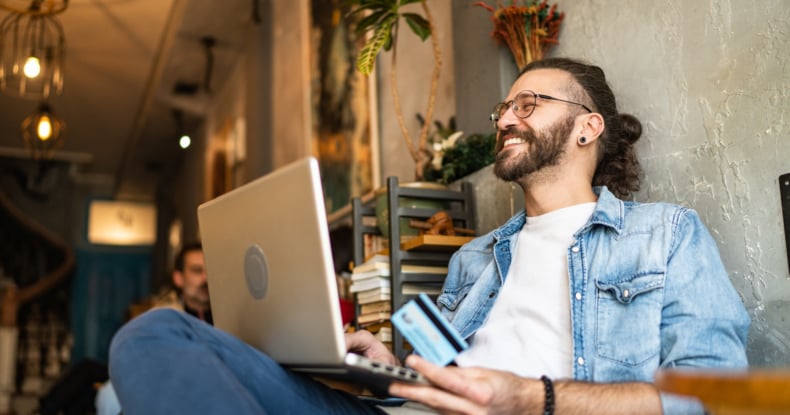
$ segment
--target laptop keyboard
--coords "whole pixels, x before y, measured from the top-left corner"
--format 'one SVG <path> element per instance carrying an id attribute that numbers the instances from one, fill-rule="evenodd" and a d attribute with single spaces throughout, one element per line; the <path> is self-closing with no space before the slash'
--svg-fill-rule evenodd
<path id="1" fill-rule="evenodd" d="M 368 368 L 372 372 L 382 374 L 393 377 L 397 380 L 409 383 L 421 383 L 426 384 L 429 382 L 418 372 L 406 367 L 388 364 L 382 362 L 371 360 L 363 356 L 354 354 L 349 354 L 347 357 L 347 362 L 355 366 Z"/>

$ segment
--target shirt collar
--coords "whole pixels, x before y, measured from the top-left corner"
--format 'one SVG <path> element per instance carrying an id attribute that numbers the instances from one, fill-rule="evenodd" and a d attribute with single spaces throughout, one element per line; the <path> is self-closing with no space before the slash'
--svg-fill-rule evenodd
<path id="1" fill-rule="evenodd" d="M 618 235 L 622 230 L 624 226 L 624 202 L 611 193 L 606 186 L 593 187 L 594 192 L 598 197 L 595 209 L 587 223 L 577 232 L 577 235 L 585 231 L 595 224 L 606 226 L 612 228 Z"/>
<path id="2" fill-rule="evenodd" d="M 622 230 L 624 225 L 624 202 L 619 199 L 604 186 L 593 187 L 594 193 L 599 197 L 595 208 L 590 218 L 587 222 L 576 234 L 577 235 L 586 231 L 593 225 L 597 224 L 609 227 L 619 234 Z M 526 211 L 522 210 L 511 218 L 504 224 L 494 231 L 494 235 L 496 239 L 506 238 L 520 231 L 523 227 L 526 221 Z"/>

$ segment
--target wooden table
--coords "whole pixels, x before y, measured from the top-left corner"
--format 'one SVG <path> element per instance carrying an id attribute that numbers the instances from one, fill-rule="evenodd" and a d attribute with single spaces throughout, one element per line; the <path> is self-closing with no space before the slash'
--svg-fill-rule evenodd
<path id="1" fill-rule="evenodd" d="M 790 414 L 790 369 L 786 368 L 754 368 L 747 370 L 682 369 L 660 370 L 656 376 L 656 385 L 661 391 L 698 397 L 709 411 L 716 415 L 741 415 Z"/>

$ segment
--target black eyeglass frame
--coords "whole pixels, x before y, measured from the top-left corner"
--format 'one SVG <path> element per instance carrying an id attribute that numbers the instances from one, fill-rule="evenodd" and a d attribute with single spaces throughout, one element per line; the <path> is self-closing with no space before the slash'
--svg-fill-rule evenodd
<path id="1" fill-rule="evenodd" d="M 543 94 L 540 94 L 530 90 L 524 90 L 519 92 L 513 100 L 499 103 L 495 105 L 493 111 L 490 115 L 490 119 L 493 123 L 495 128 L 497 128 L 496 124 L 504 113 L 513 106 L 516 100 L 522 96 L 522 94 L 528 93 L 532 95 L 533 99 L 533 103 L 529 112 L 525 115 L 519 115 L 518 108 L 514 108 L 514 115 L 522 119 L 528 118 L 534 111 L 537 104 L 537 98 L 554 101 L 557 101 L 579 106 L 586 110 L 589 113 L 594 113 L 590 108 L 583 104 Z"/>

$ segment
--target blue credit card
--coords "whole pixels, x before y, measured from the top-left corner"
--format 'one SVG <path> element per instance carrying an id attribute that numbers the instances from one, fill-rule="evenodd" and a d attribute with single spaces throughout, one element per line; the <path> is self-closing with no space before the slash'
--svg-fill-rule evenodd
<path id="1" fill-rule="evenodd" d="M 392 315 L 391 321 L 403 336 L 414 348 L 417 353 L 428 361 L 438 365 L 444 366 L 452 362 L 459 353 L 469 347 L 467 343 L 440 313 L 438 309 L 426 294 L 420 293 L 416 298 L 406 303 Z"/>

